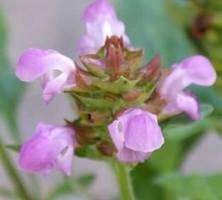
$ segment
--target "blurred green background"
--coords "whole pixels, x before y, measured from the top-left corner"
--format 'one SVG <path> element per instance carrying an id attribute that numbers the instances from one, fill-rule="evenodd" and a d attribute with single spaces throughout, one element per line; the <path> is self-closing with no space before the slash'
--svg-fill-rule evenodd
<path id="1" fill-rule="evenodd" d="M 218 80 L 216 85 L 210 88 L 190 87 L 205 105 L 203 114 L 204 118 L 197 122 L 191 122 L 184 115 L 166 122 L 162 126 L 166 139 L 166 144 L 160 151 L 156 153 L 146 162 L 137 166 L 131 173 L 135 193 L 138 200 L 222 200 L 222 161 L 221 157 L 222 145 L 220 133 L 222 133 L 222 20 L 222 0 L 115 0 L 114 2 L 119 16 L 125 22 L 127 32 L 134 46 L 145 48 L 145 62 L 157 53 L 161 54 L 163 66 L 167 67 L 187 56 L 195 54 L 203 54 L 209 57 L 214 64 L 218 73 Z M 66 178 L 57 174 L 47 177 L 38 177 L 20 172 L 17 166 L 17 153 L 6 147 L 10 144 L 19 144 L 30 136 L 36 124 L 40 121 L 62 124 L 64 118 L 72 117 L 69 102 L 64 96 L 58 97 L 47 109 L 42 101 L 40 89 L 37 83 L 25 86 L 14 76 L 14 69 L 17 59 L 23 50 L 29 47 L 53 48 L 72 57 L 76 57 L 75 45 L 84 29 L 81 19 L 81 14 L 85 6 L 92 1 L 86 0 L 67 0 L 66 2 L 57 0 L 43 1 L 25 0 L 21 1 L 3 0 L 0 4 L 0 131 L 0 150 L 1 166 L 0 199 L 26 199 L 31 196 L 35 199 L 85 199 L 100 200 L 119 199 L 114 175 L 106 164 L 88 160 L 75 158 L 74 165 L 74 177 Z"/>

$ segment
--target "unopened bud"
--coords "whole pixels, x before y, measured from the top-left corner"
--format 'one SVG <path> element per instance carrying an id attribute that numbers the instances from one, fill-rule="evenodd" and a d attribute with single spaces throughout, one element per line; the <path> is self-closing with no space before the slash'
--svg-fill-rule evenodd
<path id="1" fill-rule="evenodd" d="M 97 148 L 103 155 L 108 156 L 112 156 L 115 151 L 115 148 L 112 143 L 111 143 L 107 141 L 104 141 L 100 143 L 97 145 Z"/>
<path id="2" fill-rule="evenodd" d="M 111 38 L 107 38 L 105 45 L 106 57 L 105 59 L 106 67 L 111 71 L 113 78 L 117 79 L 119 76 L 119 70 L 124 61 L 124 50 L 123 39 L 116 36 L 112 36 Z"/>
<path id="3" fill-rule="evenodd" d="M 212 16 L 203 14 L 204 13 L 200 13 L 200 14 L 196 16 L 196 17 L 193 21 L 191 25 L 191 28 L 190 28 L 192 36 L 197 39 L 198 39 L 202 38 L 211 27 L 212 25 Z"/>
<path id="4" fill-rule="evenodd" d="M 161 72 L 161 58 L 159 54 L 157 54 L 148 64 L 143 67 L 142 66 L 141 72 L 140 72 L 145 80 L 151 82 L 155 82 L 160 78 Z"/>

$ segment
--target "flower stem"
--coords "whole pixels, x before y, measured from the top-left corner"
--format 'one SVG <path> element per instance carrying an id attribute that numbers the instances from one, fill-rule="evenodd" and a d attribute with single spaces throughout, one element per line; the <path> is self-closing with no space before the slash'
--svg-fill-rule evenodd
<path id="1" fill-rule="evenodd" d="M 17 171 L 14 166 L 10 157 L 7 152 L 6 152 L 2 141 L 0 137 L 0 158 L 5 169 L 7 173 L 9 178 L 10 178 L 13 183 L 16 190 L 16 191 L 22 200 L 33 200 L 32 196 L 29 193 L 24 186 L 23 182 L 20 177 Z"/>
<path id="2" fill-rule="evenodd" d="M 132 185 L 129 173 L 129 169 L 126 168 L 128 167 L 118 161 L 114 161 L 113 163 L 113 167 L 116 175 L 119 186 L 119 191 L 121 196 L 121 200 L 135 200 L 134 196 L 133 191 Z"/>

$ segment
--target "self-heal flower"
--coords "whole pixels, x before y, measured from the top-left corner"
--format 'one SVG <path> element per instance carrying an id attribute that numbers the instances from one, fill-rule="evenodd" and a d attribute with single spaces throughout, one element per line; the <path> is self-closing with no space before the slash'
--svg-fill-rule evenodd
<path id="1" fill-rule="evenodd" d="M 76 144 L 74 136 L 74 131 L 72 128 L 64 126 L 54 126 L 42 123 L 39 123 L 32 138 L 22 145 L 20 153 L 19 164 L 21 168 L 26 171 L 47 174 L 53 169 L 57 169 L 63 172 L 67 175 L 71 174 L 72 165 L 72 161 L 74 150 Z"/>
<path id="2" fill-rule="evenodd" d="M 109 133 L 115 146 L 117 150 L 117 158 L 121 161 L 127 163 L 133 163 L 142 162 L 147 159 L 152 152 L 158 149 L 163 145 L 164 141 L 160 127 L 159 127 L 156 115 L 150 113 L 137 108 L 135 109 L 131 109 L 126 111 L 113 122 L 108 126 Z"/>
<path id="3" fill-rule="evenodd" d="M 173 65 L 170 73 L 161 83 L 158 89 L 162 97 L 166 100 L 167 104 L 162 113 L 166 115 L 171 115 L 178 114 L 182 112 L 186 112 L 192 119 L 196 120 L 200 119 L 200 113 L 199 104 L 195 96 L 188 92 L 184 91 L 184 89 L 192 84 L 203 86 L 210 86 L 214 84 L 216 80 L 216 73 L 212 65 L 208 59 L 200 55 L 195 56 L 184 59 L 181 63 Z"/>
<path id="4" fill-rule="evenodd" d="M 122 37 L 125 43 L 125 44 L 129 44 L 129 40 L 126 34 L 125 33 L 125 28 L 123 22 L 120 21 L 117 17 L 114 9 L 112 5 L 106 0 L 95 0 L 92 4 L 87 7 L 84 14 L 83 19 L 85 23 L 86 29 L 86 33 L 80 40 L 78 46 L 79 53 L 82 54 L 96 53 L 96 51 L 102 47 L 105 43 L 106 38 L 115 35 L 119 37 Z"/>
<path id="5" fill-rule="evenodd" d="M 55 95 L 62 92 L 66 89 L 68 89 L 75 86 L 75 72 L 76 68 L 74 62 L 69 58 L 53 50 L 29 49 L 22 54 L 17 64 L 16 74 L 21 81 L 31 82 L 40 77 L 42 77 L 43 96 L 44 102 L 48 103 L 52 100 Z"/>

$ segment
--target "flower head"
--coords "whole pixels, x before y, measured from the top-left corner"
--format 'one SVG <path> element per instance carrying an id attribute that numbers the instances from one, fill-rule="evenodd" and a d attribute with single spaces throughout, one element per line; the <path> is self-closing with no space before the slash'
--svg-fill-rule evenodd
<path id="1" fill-rule="evenodd" d="M 186 112 L 192 119 L 196 120 L 200 119 L 199 104 L 196 98 L 189 92 L 185 92 L 184 89 L 192 84 L 203 86 L 209 86 L 213 85 L 216 80 L 216 73 L 212 65 L 208 59 L 200 55 L 195 56 L 184 59 L 180 64 L 174 64 L 170 73 L 161 83 L 158 89 L 162 97 L 167 101 L 167 105 L 164 109 L 163 113 L 167 115 L 177 114 L 181 112 Z"/>
<path id="2" fill-rule="evenodd" d="M 28 171 L 32 172 L 36 172 L 46 174 L 54 168 L 59 170 L 63 172 L 68 175 L 72 174 L 71 173 L 72 165 L 72 160 L 75 146 L 74 131 L 72 128 L 63 126 L 54 126 L 42 123 L 39 123 L 32 138 L 27 141 L 22 147 L 20 153 L 19 164 L 22 169 Z"/>
<path id="3" fill-rule="evenodd" d="M 119 21 L 117 17 L 114 9 L 112 5 L 106 0 L 95 0 L 92 4 L 87 7 L 83 16 L 83 20 L 84 20 L 86 28 L 86 33 L 80 40 L 78 45 L 78 49 L 81 55 L 82 54 L 95 53 L 98 49 L 102 47 L 105 43 L 106 38 L 115 35 L 119 37 L 122 37 L 125 43 L 129 45 L 129 40 L 126 34 L 125 33 L 125 28 L 123 22 Z"/>
<path id="4" fill-rule="evenodd" d="M 150 113 L 137 108 L 131 109 L 126 111 L 111 124 L 108 127 L 109 132 L 112 139 L 118 152 L 117 153 L 117 157 L 120 161 L 128 163 L 132 163 L 141 162 L 148 158 L 151 153 L 162 146 L 164 142 L 164 139 L 162 135 L 161 130 L 158 124 L 156 116 Z"/>
<path id="5" fill-rule="evenodd" d="M 50 102 L 56 94 L 61 93 L 62 91 L 75 85 L 75 66 L 73 61 L 69 58 L 55 51 L 51 50 L 31 49 L 27 49 L 22 55 L 19 60 L 17 64 L 16 75 L 23 81 L 30 82 L 42 76 L 43 98 L 47 104 Z"/>

